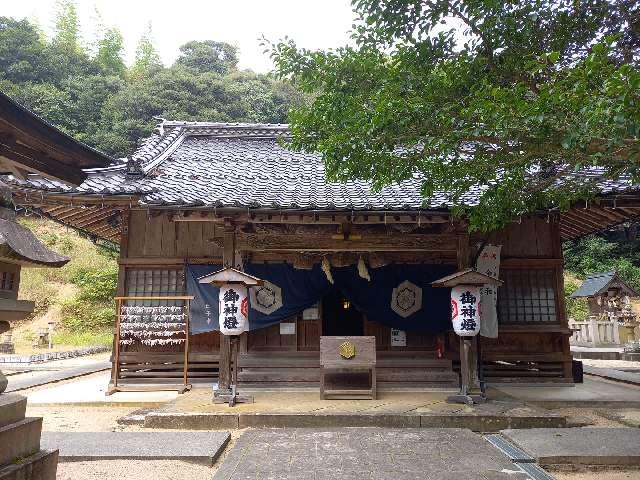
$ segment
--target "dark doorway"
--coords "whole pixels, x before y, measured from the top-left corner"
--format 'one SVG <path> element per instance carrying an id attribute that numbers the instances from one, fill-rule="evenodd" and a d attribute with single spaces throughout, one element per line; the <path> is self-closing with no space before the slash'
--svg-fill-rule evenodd
<path id="1" fill-rule="evenodd" d="M 364 334 L 364 325 L 363 316 L 343 294 L 338 290 L 334 290 L 324 297 L 322 304 L 322 314 L 323 320 L 322 331 L 322 335 L 329 336 L 360 336 Z"/>

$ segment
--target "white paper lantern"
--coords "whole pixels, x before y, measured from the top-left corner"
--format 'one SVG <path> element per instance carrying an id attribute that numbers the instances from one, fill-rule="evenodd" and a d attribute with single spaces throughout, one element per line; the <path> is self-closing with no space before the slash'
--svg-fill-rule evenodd
<path id="1" fill-rule="evenodd" d="M 476 336 L 480 330 L 481 291 L 479 286 L 463 285 L 459 285 L 452 288 L 451 295 L 452 322 L 455 333 L 460 336 Z"/>
<path id="2" fill-rule="evenodd" d="M 248 319 L 248 315 L 249 301 L 247 287 L 241 284 L 228 284 L 220 287 L 219 294 L 219 322 L 220 332 L 225 335 L 239 335 L 243 332 L 249 330 Z"/>

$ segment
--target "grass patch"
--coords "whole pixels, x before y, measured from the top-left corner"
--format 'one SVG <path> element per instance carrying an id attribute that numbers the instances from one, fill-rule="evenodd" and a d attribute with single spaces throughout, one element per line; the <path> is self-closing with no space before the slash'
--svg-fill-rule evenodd
<path id="1" fill-rule="evenodd" d="M 115 307 L 113 299 L 117 286 L 118 267 L 117 262 L 117 250 L 109 250 L 80 235 L 74 231 L 50 221 L 33 217 L 19 218 L 20 223 L 31 229 L 40 240 L 52 249 L 69 257 L 70 261 L 63 268 L 23 268 L 21 275 L 20 298 L 35 301 L 35 309 L 24 328 L 25 343 L 30 341 L 25 337 L 52 321 L 55 323 L 54 342 L 58 345 L 80 346 L 101 345 L 110 345 L 115 317 Z"/>
<path id="2" fill-rule="evenodd" d="M 86 331 L 82 332 L 71 332 L 65 330 L 54 334 L 53 338 L 55 346 L 66 345 L 76 347 L 101 346 L 111 346 L 113 337 L 111 331 L 91 332 Z"/>

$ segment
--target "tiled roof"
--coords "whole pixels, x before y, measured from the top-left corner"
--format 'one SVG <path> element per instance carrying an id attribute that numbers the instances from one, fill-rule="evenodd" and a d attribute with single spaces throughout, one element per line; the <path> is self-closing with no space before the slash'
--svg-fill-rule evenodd
<path id="1" fill-rule="evenodd" d="M 348 210 L 403 210 L 448 208 L 452 203 L 446 194 L 436 194 L 425 202 L 421 192 L 421 177 L 417 177 L 374 191 L 366 180 L 335 183 L 326 181 L 324 165 L 319 154 L 289 151 L 279 142 L 288 137 L 288 126 L 280 124 L 238 124 L 164 121 L 132 156 L 129 162 L 141 164 L 145 176 L 135 177 L 127 174 L 125 161 L 110 168 L 87 170 L 88 179 L 76 188 L 35 175 L 30 176 L 26 181 L 12 180 L 13 184 L 56 192 L 105 195 L 130 194 L 140 195 L 142 204 L 162 205 L 289 209 Z M 629 187 L 623 183 L 612 182 L 602 186 L 607 193 Z M 470 206 L 477 202 L 479 189 L 469 191 L 463 201 Z"/>
<path id="2" fill-rule="evenodd" d="M 15 222 L 0 217 L 0 250 L 3 256 L 15 259 L 28 266 L 34 266 L 42 265 L 54 267 L 60 267 L 66 264 L 70 259 L 51 250 L 46 245 L 39 241 L 35 235 L 27 228 Z"/>
<path id="3" fill-rule="evenodd" d="M 606 272 L 593 274 L 586 277 L 583 283 L 576 291 L 571 294 L 571 298 L 576 298 L 593 296 L 605 288 L 616 276 L 616 271 Z"/>

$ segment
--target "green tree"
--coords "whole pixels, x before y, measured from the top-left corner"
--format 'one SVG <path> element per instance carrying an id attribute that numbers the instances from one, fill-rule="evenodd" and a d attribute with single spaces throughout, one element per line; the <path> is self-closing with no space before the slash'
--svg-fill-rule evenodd
<path id="1" fill-rule="evenodd" d="M 97 46 L 97 52 L 95 58 L 96 63 L 107 73 L 115 76 L 124 77 L 126 73 L 126 66 L 122 58 L 124 49 L 124 40 L 122 34 L 115 28 L 109 28 L 98 41 Z"/>
<path id="2" fill-rule="evenodd" d="M 33 81 L 45 78 L 49 72 L 50 62 L 45 52 L 46 46 L 36 28 L 26 20 L 16 20 L 6 17 L 0 17 L 0 76 L 13 82 Z"/>
<path id="3" fill-rule="evenodd" d="M 209 72 L 213 73 L 226 74 L 237 69 L 238 58 L 237 53 L 237 48 L 227 43 L 208 40 L 206 41 L 191 41 L 185 44 L 180 47 L 180 55 L 174 63 L 175 66 L 181 66 L 192 69 L 200 73 L 204 73 Z"/>
<path id="4" fill-rule="evenodd" d="M 71 53 L 78 53 L 83 52 L 80 35 L 80 25 L 76 7 L 74 0 L 58 0 L 55 24 L 55 31 L 53 43 L 58 49 L 65 50 Z"/>
<path id="5" fill-rule="evenodd" d="M 134 63 L 130 70 L 130 73 L 133 78 L 142 78 L 151 73 L 163 68 L 163 65 L 159 55 L 156 50 L 152 38 L 152 33 L 151 24 L 149 24 L 147 30 L 140 39 L 136 48 Z"/>
<path id="6" fill-rule="evenodd" d="M 615 179 L 627 174 L 637 180 L 640 172 L 640 82 L 638 36 L 640 4 L 626 0 L 595 0 L 588 2 L 537 0 L 498 2 L 491 0 L 352 0 L 359 17 L 353 32 L 354 46 L 325 52 L 302 49 L 289 39 L 269 46 L 279 76 L 290 79 L 303 91 L 316 96 L 310 106 L 295 109 L 290 116 L 294 148 L 322 153 L 331 179 L 368 179 L 377 187 L 421 175 L 425 198 L 438 191 L 449 192 L 458 212 L 468 214 L 472 229 L 487 230 L 501 227 L 518 215 L 537 209 L 566 206 L 577 199 L 595 194 L 594 179 L 574 174 L 595 166 L 603 179 Z M 479 204 L 471 209 L 464 206 L 464 198 L 471 188 L 481 192 Z"/>

